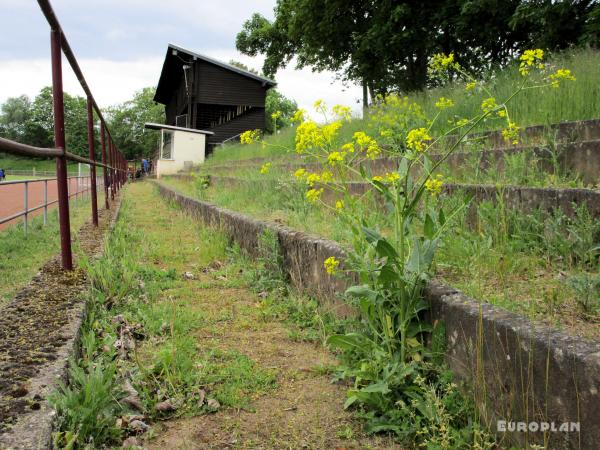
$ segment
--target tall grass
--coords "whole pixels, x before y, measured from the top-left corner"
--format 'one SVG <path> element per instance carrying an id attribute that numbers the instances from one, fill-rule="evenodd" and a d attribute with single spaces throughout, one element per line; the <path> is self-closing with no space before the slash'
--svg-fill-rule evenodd
<path id="1" fill-rule="evenodd" d="M 586 50 L 571 50 L 552 56 L 549 60 L 550 67 L 569 68 L 577 78 L 576 82 L 563 83 L 559 89 L 548 87 L 542 91 L 536 90 L 525 91 L 512 101 L 509 108 L 512 120 L 522 127 L 526 126 L 596 118 L 600 116 L 600 51 L 588 49 Z M 420 105 L 428 117 L 434 117 L 438 112 L 434 103 L 441 97 L 451 98 L 456 106 L 445 111 L 440 116 L 438 122 L 443 127 L 448 121 L 472 116 L 473 111 L 479 111 L 482 99 L 488 94 L 467 92 L 463 83 L 452 83 L 445 86 L 407 95 L 410 100 Z M 279 135 L 267 137 L 268 146 L 257 143 L 250 145 L 231 144 L 217 149 L 207 161 L 208 165 L 219 162 L 261 157 L 274 157 L 295 155 L 286 149 L 293 148 L 295 128 L 291 127 L 281 131 Z M 490 75 L 483 82 L 488 90 L 495 96 L 498 102 L 505 100 L 523 80 L 515 64 L 499 72 Z M 341 142 L 349 140 L 354 132 L 368 127 L 366 120 L 356 118 L 339 130 Z M 490 119 L 479 126 L 479 130 L 499 129 L 506 125 L 501 119 Z"/>

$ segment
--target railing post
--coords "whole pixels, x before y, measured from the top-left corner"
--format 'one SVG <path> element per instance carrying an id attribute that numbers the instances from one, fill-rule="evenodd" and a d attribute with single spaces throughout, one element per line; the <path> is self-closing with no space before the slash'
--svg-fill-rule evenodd
<path id="1" fill-rule="evenodd" d="M 111 198 L 114 202 L 115 189 L 116 183 L 115 174 L 115 170 L 114 147 L 112 141 L 113 140 L 109 136 L 109 148 L 110 168 L 111 166 L 110 173 L 110 182 Z"/>
<path id="2" fill-rule="evenodd" d="M 26 235 L 28 231 L 28 209 L 29 211 L 28 204 L 28 181 L 25 181 L 24 186 L 24 208 L 25 206 L 24 213 L 24 231 Z"/>
<path id="3" fill-rule="evenodd" d="M 93 120 L 93 105 L 91 97 L 87 96 L 88 134 L 89 159 L 95 162 L 95 154 Z M 91 193 L 92 215 L 93 225 L 98 226 L 97 194 L 96 187 L 96 166 L 92 163 L 89 168 L 90 172 L 90 183 Z"/>
<path id="4" fill-rule="evenodd" d="M 105 130 L 104 123 L 101 119 L 100 124 L 100 128 L 101 150 L 101 159 L 103 164 L 105 165 L 107 164 L 106 151 Z M 103 166 L 103 178 L 105 197 L 105 209 L 109 210 L 110 206 L 109 204 L 108 189 L 108 177 L 107 179 L 108 172 L 107 168 Z"/>
<path id="5" fill-rule="evenodd" d="M 47 225 L 48 202 L 48 180 L 44 180 L 44 210 L 43 221 L 44 225 Z"/>
<path id="6" fill-rule="evenodd" d="M 55 146 L 64 151 L 66 147 L 64 123 L 64 106 L 62 74 L 61 30 L 51 29 L 51 35 L 52 86 L 53 96 L 54 128 Z M 73 270 L 71 243 L 68 190 L 67 181 L 67 167 L 65 155 L 56 158 L 57 185 L 58 195 L 62 266 L 64 270 Z"/>

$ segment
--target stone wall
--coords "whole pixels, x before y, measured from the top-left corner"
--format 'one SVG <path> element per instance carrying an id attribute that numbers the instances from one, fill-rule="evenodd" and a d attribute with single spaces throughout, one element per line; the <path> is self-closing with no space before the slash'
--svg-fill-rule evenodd
<path id="1" fill-rule="evenodd" d="M 517 422 L 554 422 L 557 427 L 564 422 L 579 422 L 580 433 L 548 433 L 532 432 L 503 435 L 519 446 L 525 446 L 529 443 L 547 444 L 549 448 L 596 449 L 600 438 L 600 344 L 572 336 L 541 325 L 536 325 L 517 315 L 470 298 L 455 289 L 432 282 L 425 294 L 431 306 L 427 319 L 431 322 L 440 321 L 444 323 L 447 343 L 446 359 L 450 367 L 459 378 L 468 382 L 484 419 L 494 431 L 497 419 Z M 345 289 L 345 283 L 328 275 L 323 268 L 323 261 L 331 255 L 343 260 L 345 252 L 337 243 L 271 223 L 260 221 L 214 205 L 187 197 L 159 184 L 159 190 L 164 197 L 178 204 L 191 215 L 206 225 L 221 229 L 251 255 L 255 254 L 259 235 L 267 228 L 277 234 L 286 269 L 290 275 L 291 283 L 299 290 L 315 296 L 327 307 L 344 316 L 353 313 L 338 297 Z"/>

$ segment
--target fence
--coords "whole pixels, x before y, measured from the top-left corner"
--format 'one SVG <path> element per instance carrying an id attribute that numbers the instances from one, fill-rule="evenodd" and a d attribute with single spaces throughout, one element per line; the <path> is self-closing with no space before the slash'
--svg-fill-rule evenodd
<path id="1" fill-rule="evenodd" d="M 7 224 L 23 216 L 23 228 L 26 235 L 28 231 L 28 222 L 30 217 L 38 211 L 43 209 L 43 222 L 46 226 L 48 217 L 48 208 L 59 202 L 54 194 L 57 178 L 45 178 L 43 179 L 19 180 L 0 183 L 0 197 L 4 194 L 14 200 L 12 206 L 9 201 L 4 201 L 2 206 L 9 209 L 19 202 L 18 198 L 19 194 L 13 188 L 22 186 L 22 200 L 23 210 L 0 218 L 0 230 L 2 225 Z M 82 198 L 87 194 L 91 195 L 91 176 L 72 176 L 68 178 L 68 197 Z M 40 196 L 43 202 L 31 207 L 31 203 L 38 201 Z M 96 187 L 102 187 L 103 183 L 97 181 Z M 4 211 L 0 206 L 0 214 Z M 33 193 L 30 186 L 34 187 Z M 41 185 L 41 189 L 35 189 Z"/>
<path id="2" fill-rule="evenodd" d="M 109 199 L 114 200 L 115 192 L 119 190 L 127 180 L 127 164 L 126 160 L 115 144 L 101 111 L 94 98 L 50 3 L 48 0 L 38 0 L 39 5 L 50 27 L 50 41 L 52 77 L 54 132 L 55 148 L 50 149 L 35 147 L 0 138 L 0 152 L 29 157 L 52 157 L 56 159 L 56 181 L 58 198 L 62 267 L 66 270 L 73 270 L 71 243 L 67 161 L 74 161 L 90 165 L 90 190 L 92 217 L 93 225 L 98 226 L 96 167 L 103 167 L 103 181 L 105 193 L 105 208 L 110 208 Z M 85 158 L 66 151 L 63 84 L 62 79 L 62 59 L 63 53 L 87 97 L 87 122 L 89 158 Z M 94 111 L 100 122 L 101 162 L 96 161 L 96 153 L 94 137 Z M 24 215 L 28 215 L 28 208 L 25 207 Z"/>

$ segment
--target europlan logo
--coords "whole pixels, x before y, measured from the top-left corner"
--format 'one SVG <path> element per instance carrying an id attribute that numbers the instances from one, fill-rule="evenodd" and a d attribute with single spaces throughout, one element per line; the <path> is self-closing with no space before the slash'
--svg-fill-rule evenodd
<path id="1" fill-rule="evenodd" d="M 580 422 L 542 422 L 530 421 L 532 422 L 499 420 L 497 422 L 497 432 L 556 432 L 561 433 L 580 432 Z"/>

